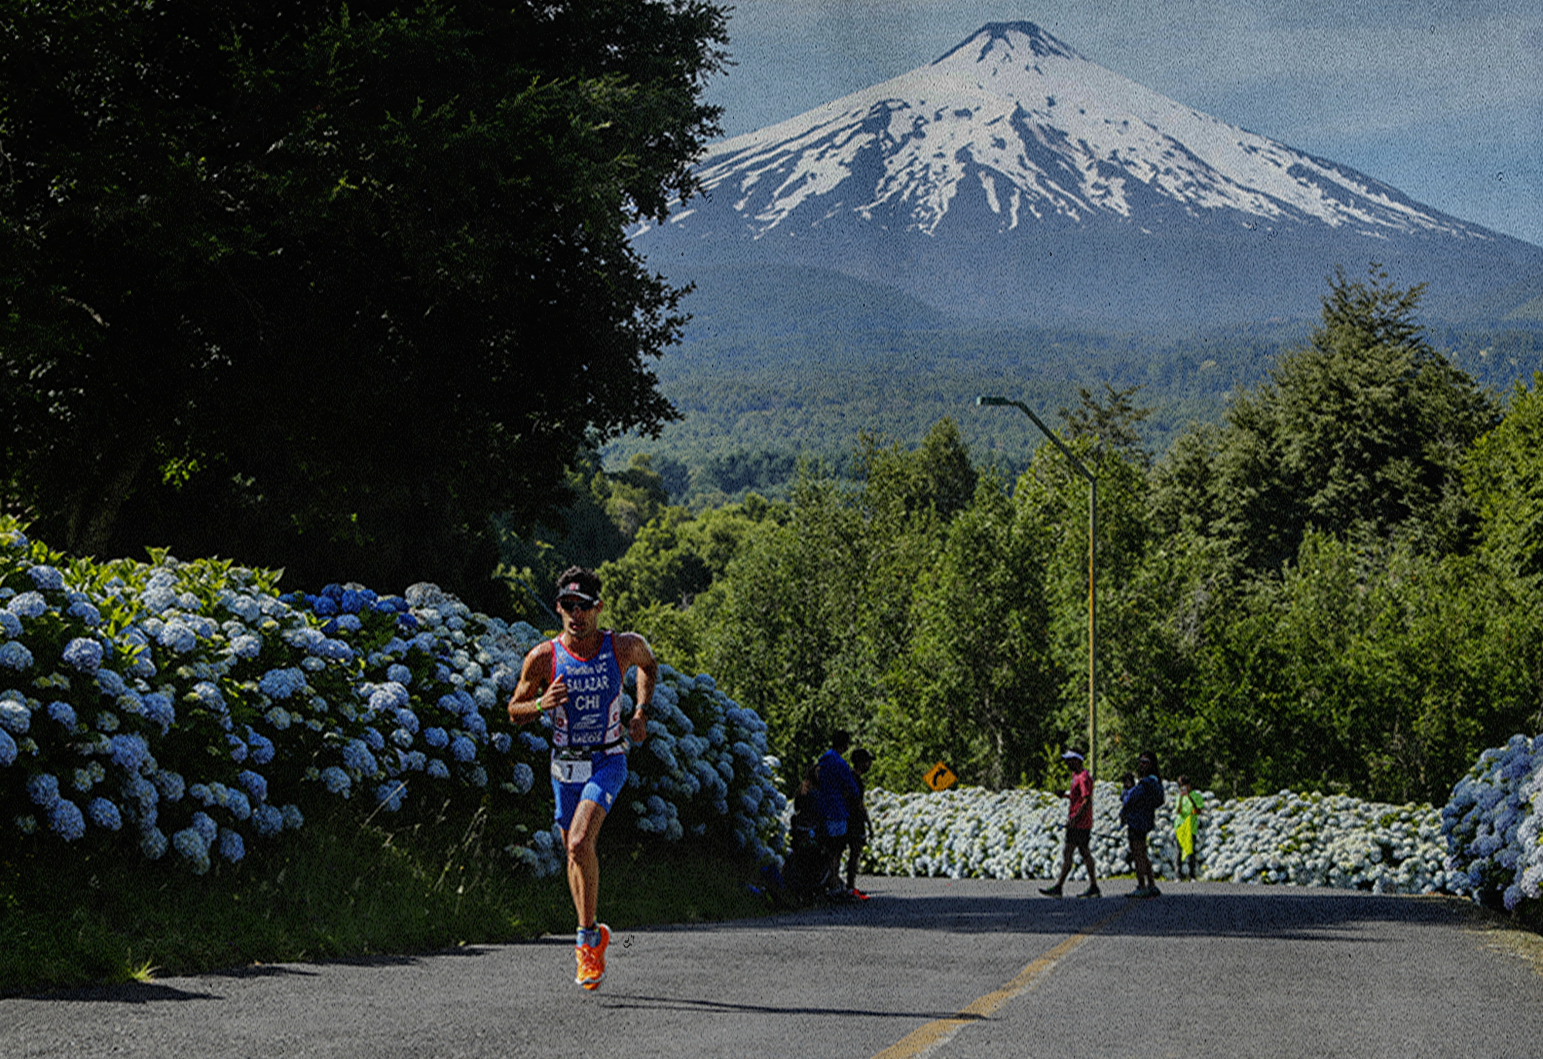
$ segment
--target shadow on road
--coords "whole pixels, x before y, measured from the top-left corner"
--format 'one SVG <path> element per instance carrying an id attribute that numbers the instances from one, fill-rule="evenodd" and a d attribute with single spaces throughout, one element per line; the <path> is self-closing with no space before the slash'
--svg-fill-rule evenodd
<path id="1" fill-rule="evenodd" d="M 725 1002 L 701 999 L 652 995 L 606 994 L 603 1006 L 610 1009 L 668 1010 L 703 1014 L 744 1013 L 763 1015 L 792 1015 L 879 1018 L 932 1021 L 940 1019 L 979 1020 L 986 1016 L 947 1011 L 923 1012 L 805 1006 L 778 1006 Z"/>
<path id="2" fill-rule="evenodd" d="M 200 990 L 180 988 L 168 982 L 131 982 L 117 985 L 58 990 L 0 993 L 0 997 L 27 998 L 80 1003 L 111 1003 L 146 1004 L 195 1000 L 224 1000 L 221 994 Z M 487 946 L 464 946 L 414 955 L 381 955 L 330 958 L 322 962 L 328 965 L 370 968 L 417 967 L 427 960 L 448 957 L 481 957 L 493 950 Z M 236 981 L 269 978 L 315 977 L 319 963 L 256 964 L 200 972 L 196 980 L 224 979 Z"/>
<path id="3" fill-rule="evenodd" d="M 937 930 L 958 933 L 1039 933 L 1062 936 L 1078 932 L 1100 918 L 1134 903 L 1136 907 L 1099 930 L 1108 934 L 1329 940 L 1371 922 L 1437 923 L 1455 921 L 1468 903 L 1451 897 L 1381 896 L 1352 891 L 1209 883 L 1165 885 L 1161 898 L 1138 900 L 1123 896 L 1132 884 L 1105 884 L 1106 896 L 1095 900 L 1045 898 L 1038 893 L 1039 881 L 969 880 L 887 880 L 872 900 L 858 905 L 811 909 L 774 917 L 778 929 L 820 930 L 841 922 L 873 929 Z M 760 920 L 693 929 L 757 928 Z"/>

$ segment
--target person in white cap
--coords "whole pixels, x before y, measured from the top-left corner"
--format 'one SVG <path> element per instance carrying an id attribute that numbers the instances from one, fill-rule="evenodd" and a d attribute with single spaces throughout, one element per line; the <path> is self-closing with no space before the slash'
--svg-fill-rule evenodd
<path id="1" fill-rule="evenodd" d="M 1089 885 L 1078 897 L 1095 898 L 1101 895 L 1096 879 L 1095 865 L 1090 845 L 1093 822 L 1093 782 L 1091 774 L 1084 768 L 1082 752 L 1070 748 L 1061 756 L 1073 772 L 1069 791 L 1061 797 L 1069 798 L 1069 815 L 1061 870 L 1055 884 L 1040 890 L 1045 895 L 1058 898 L 1062 896 L 1064 883 L 1072 869 L 1074 851 L 1079 851 L 1088 875 Z"/>
<path id="2" fill-rule="evenodd" d="M 578 920 L 575 982 L 590 991 L 598 988 L 605 973 L 605 953 L 611 936 L 608 926 L 597 922 L 599 868 L 596 844 L 602 824 L 626 782 L 628 739 L 639 745 L 647 737 L 646 714 L 656 684 L 658 667 L 648 642 L 637 633 L 600 630 L 601 583 L 594 571 L 572 566 L 557 579 L 557 606 L 563 623 L 560 635 L 533 648 L 524 659 L 520 678 L 507 707 L 512 722 L 522 725 L 545 715 L 552 719 L 552 776 L 556 821 L 562 830 L 568 857 L 567 876 Z M 625 724 L 622 718 L 623 677 L 636 666 L 636 707 Z"/>

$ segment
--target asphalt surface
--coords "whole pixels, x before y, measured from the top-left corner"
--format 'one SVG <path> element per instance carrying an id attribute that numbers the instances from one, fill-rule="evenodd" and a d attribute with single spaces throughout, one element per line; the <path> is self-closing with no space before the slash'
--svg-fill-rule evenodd
<path id="1" fill-rule="evenodd" d="M 1276 1057 L 1528 1057 L 1543 1055 L 1543 972 L 1494 946 L 1457 901 L 1205 883 L 1168 885 L 1159 899 L 1126 900 L 1130 882 L 1107 883 L 1102 900 L 1047 899 L 1028 881 L 863 879 L 872 901 L 752 921 L 616 932 L 602 989 L 590 994 L 574 986 L 571 937 L 422 956 L 263 966 L 139 985 L 0 999 L 0 1057 L 139 1057 L 610 1057 L 781 1057 L 1002 1059 L 1007 1056 Z"/>

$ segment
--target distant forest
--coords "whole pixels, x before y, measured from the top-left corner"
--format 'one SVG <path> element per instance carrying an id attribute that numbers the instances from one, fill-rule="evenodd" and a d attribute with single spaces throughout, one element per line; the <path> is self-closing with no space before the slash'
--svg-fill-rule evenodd
<path id="1" fill-rule="evenodd" d="M 647 453 L 672 502 L 698 511 L 742 499 L 750 493 L 785 499 L 802 458 L 841 478 L 849 475 L 860 434 L 914 448 L 938 420 L 951 416 L 975 459 L 1015 478 L 1042 440 L 1027 420 L 978 412 L 973 403 L 980 394 L 1000 394 L 1033 406 L 1053 429 L 1064 427 L 1064 412 L 1077 407 L 1079 391 L 1130 390 L 1149 414 L 1139 427 L 1146 450 L 1159 457 L 1192 425 L 1217 422 L 1234 397 L 1261 383 L 1283 354 L 1305 345 L 1317 320 L 1274 321 L 1243 327 L 1193 332 L 1111 334 L 957 327 L 937 318 L 918 321 L 928 326 L 889 327 L 877 319 L 835 313 L 823 331 L 817 318 L 748 339 L 744 320 L 711 318 L 691 327 L 682 346 L 667 352 L 658 367 L 662 390 L 682 415 L 657 438 L 623 437 L 600 450 L 604 467 L 616 472 Z M 1481 386 L 1502 396 L 1543 368 L 1543 322 L 1523 321 L 1484 326 L 1425 323 L 1426 340 Z"/>

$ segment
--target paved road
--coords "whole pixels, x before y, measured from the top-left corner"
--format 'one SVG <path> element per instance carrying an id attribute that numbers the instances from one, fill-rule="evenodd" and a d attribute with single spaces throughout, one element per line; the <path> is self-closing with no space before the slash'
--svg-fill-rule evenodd
<path id="1" fill-rule="evenodd" d="M 730 924 L 617 932 L 603 990 L 590 995 L 572 985 L 571 939 L 479 947 L 423 957 L 267 966 L 135 986 L 0 1000 L 0 1056 L 6 1057 L 397 1057 L 777 1057 L 1001 1059 L 1008 1056 L 1233 1057 L 1530 1057 L 1543 1055 L 1543 972 L 1494 948 L 1455 903 L 1442 900 L 1202 883 L 1168 886 L 1159 900 L 1051 901 L 1024 881 L 872 879 L 868 904 Z"/>

